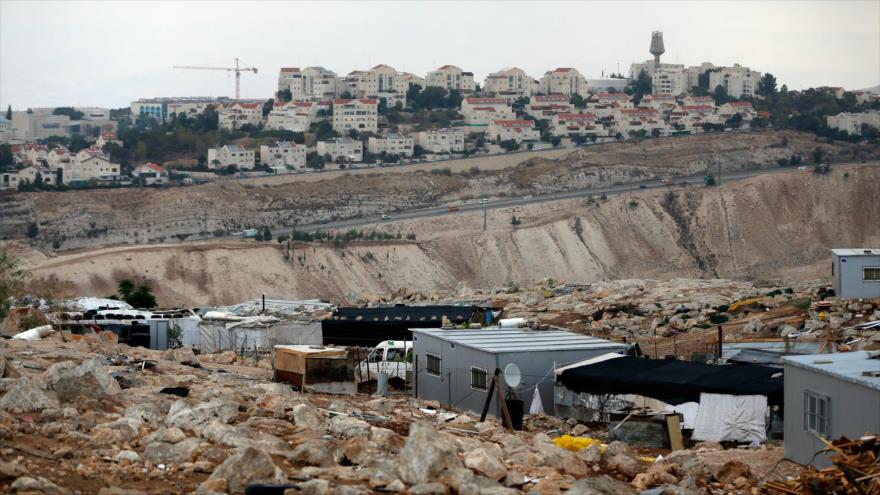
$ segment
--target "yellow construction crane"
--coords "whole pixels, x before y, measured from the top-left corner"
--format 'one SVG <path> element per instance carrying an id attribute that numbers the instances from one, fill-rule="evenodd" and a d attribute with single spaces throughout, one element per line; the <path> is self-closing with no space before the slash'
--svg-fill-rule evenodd
<path id="1" fill-rule="evenodd" d="M 235 58 L 235 67 L 218 67 L 196 66 L 173 66 L 174 69 L 186 69 L 209 70 L 221 70 L 229 72 L 234 72 L 236 81 L 235 96 L 236 101 L 240 99 L 240 78 L 241 72 L 251 71 L 255 74 L 258 72 L 256 67 L 239 66 L 239 58 Z"/>

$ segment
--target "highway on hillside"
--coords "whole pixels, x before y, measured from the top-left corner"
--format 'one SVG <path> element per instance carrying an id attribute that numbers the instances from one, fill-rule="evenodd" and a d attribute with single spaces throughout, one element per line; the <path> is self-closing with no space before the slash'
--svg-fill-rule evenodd
<path id="1" fill-rule="evenodd" d="M 332 222 L 297 225 L 295 230 L 309 232 L 324 230 L 347 229 L 369 225 L 386 223 L 391 221 L 424 218 L 478 212 L 484 209 L 494 209 L 516 207 L 539 203 L 600 196 L 604 193 L 609 196 L 654 189 L 671 189 L 687 185 L 704 187 L 704 174 L 676 177 L 673 183 L 654 181 L 639 182 L 603 188 L 595 188 L 546 194 L 520 196 L 513 198 L 493 198 L 481 205 L 478 199 L 455 205 L 458 211 L 448 211 L 449 206 L 432 207 L 398 212 L 388 212 L 388 219 L 384 220 L 376 216 L 350 219 Z M 803 170 L 795 168 L 776 168 L 733 172 L 715 175 L 716 182 L 720 185 L 726 182 L 741 180 L 757 176 L 789 172 L 812 173 L 812 167 L 807 167 Z M 272 231 L 280 234 L 290 227 L 282 227 Z M 878 166 L 877 162 L 872 164 L 862 166 Z"/>

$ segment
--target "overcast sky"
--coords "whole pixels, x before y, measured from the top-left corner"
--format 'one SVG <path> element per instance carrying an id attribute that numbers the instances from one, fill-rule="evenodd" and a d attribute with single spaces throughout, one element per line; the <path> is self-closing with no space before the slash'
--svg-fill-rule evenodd
<path id="1" fill-rule="evenodd" d="M 230 65 L 236 57 L 260 70 L 258 74 L 242 74 L 242 97 L 270 97 L 274 94 L 279 67 L 322 65 L 341 75 L 381 63 L 422 76 L 442 64 L 454 64 L 474 73 L 480 85 L 488 73 L 515 64 L 537 79 L 548 69 L 571 65 L 590 78 L 619 69 L 626 74 L 630 63 L 647 59 L 651 30 L 663 30 L 666 50 L 664 62 L 691 64 L 710 61 L 716 65 L 742 64 L 774 75 L 793 90 L 829 84 L 855 90 L 880 84 L 880 1 L 770 2 L 525 2 L 252 2 L 14 1 L 0 0 L 0 105 L 4 109 L 64 105 L 121 107 L 142 96 L 234 96 L 234 77 L 224 72 L 172 70 L 172 64 Z"/>

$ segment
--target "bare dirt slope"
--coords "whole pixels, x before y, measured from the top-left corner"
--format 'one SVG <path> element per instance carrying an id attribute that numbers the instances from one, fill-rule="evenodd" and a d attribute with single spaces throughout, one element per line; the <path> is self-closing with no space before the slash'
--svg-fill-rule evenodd
<path id="1" fill-rule="evenodd" d="M 718 277 L 738 279 L 809 279 L 827 276 L 828 250 L 833 247 L 880 246 L 880 167 L 837 167 L 826 177 L 798 171 L 755 178 L 714 188 L 681 188 L 610 197 L 606 200 L 577 200 L 490 211 L 488 231 L 483 232 L 481 214 L 468 214 L 382 224 L 382 230 L 416 232 L 416 242 L 358 243 L 339 248 L 327 244 L 297 245 L 288 259 L 283 245 L 223 241 L 147 246 L 124 246 L 65 253 L 51 258 L 30 250 L 25 257 L 37 280 L 46 280 L 57 291 L 73 294 L 108 295 L 122 276 L 147 277 L 158 289 L 161 304 L 225 304 L 266 294 L 275 297 L 321 297 L 353 302 L 372 294 L 387 293 L 403 287 L 424 291 L 453 290 L 458 286 L 491 287 L 511 282 L 527 285 L 545 278 L 583 283 L 624 278 Z M 512 214 L 523 220 L 521 226 L 510 225 Z"/>
<path id="2" fill-rule="evenodd" d="M 845 143 L 819 143 L 812 135 L 787 131 L 765 131 L 757 132 L 712 134 L 595 146 L 577 150 L 554 150 L 412 166 L 237 181 L 228 180 L 194 187 L 162 189 L 122 189 L 0 195 L 0 204 L 6 213 L 0 219 L 0 239 L 24 238 L 29 223 L 38 223 L 40 232 L 34 242 L 44 250 L 56 244 L 62 249 L 121 243 L 135 244 L 176 242 L 265 225 L 288 228 L 293 225 L 398 212 L 487 196 L 523 195 L 602 187 L 655 178 L 777 167 L 777 159 L 798 155 L 807 158 L 816 147 L 823 149 L 831 161 L 855 161 L 880 155 L 879 148 Z"/>

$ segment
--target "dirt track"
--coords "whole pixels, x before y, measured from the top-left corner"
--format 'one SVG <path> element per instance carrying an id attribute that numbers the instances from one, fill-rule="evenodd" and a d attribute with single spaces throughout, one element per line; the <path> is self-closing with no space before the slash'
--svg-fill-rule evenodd
<path id="1" fill-rule="evenodd" d="M 527 286 L 546 277 L 579 283 L 625 278 L 663 278 L 686 277 L 799 280 L 826 277 L 829 248 L 880 246 L 880 188 L 880 167 L 836 167 L 831 174 L 823 177 L 800 171 L 755 178 L 714 188 L 705 187 L 645 192 L 594 201 L 575 200 L 490 211 L 488 231 L 483 232 L 481 214 L 465 214 L 425 220 L 390 222 L 379 227 L 385 231 L 416 232 L 417 242 L 351 244 L 341 249 L 325 245 L 297 245 L 288 260 L 280 244 L 248 241 L 225 241 L 147 246 L 124 246 L 72 252 L 49 258 L 33 250 L 26 257 L 36 279 L 49 281 L 54 290 L 71 294 L 105 295 L 113 291 L 117 280 L 124 276 L 146 277 L 158 288 L 162 304 L 205 304 L 230 303 L 264 294 L 274 297 L 321 297 L 353 302 L 372 294 L 387 293 L 403 287 L 424 291 L 455 290 L 457 286 L 488 287 L 514 282 Z M 512 214 L 523 220 L 519 226 L 509 224 Z"/>

